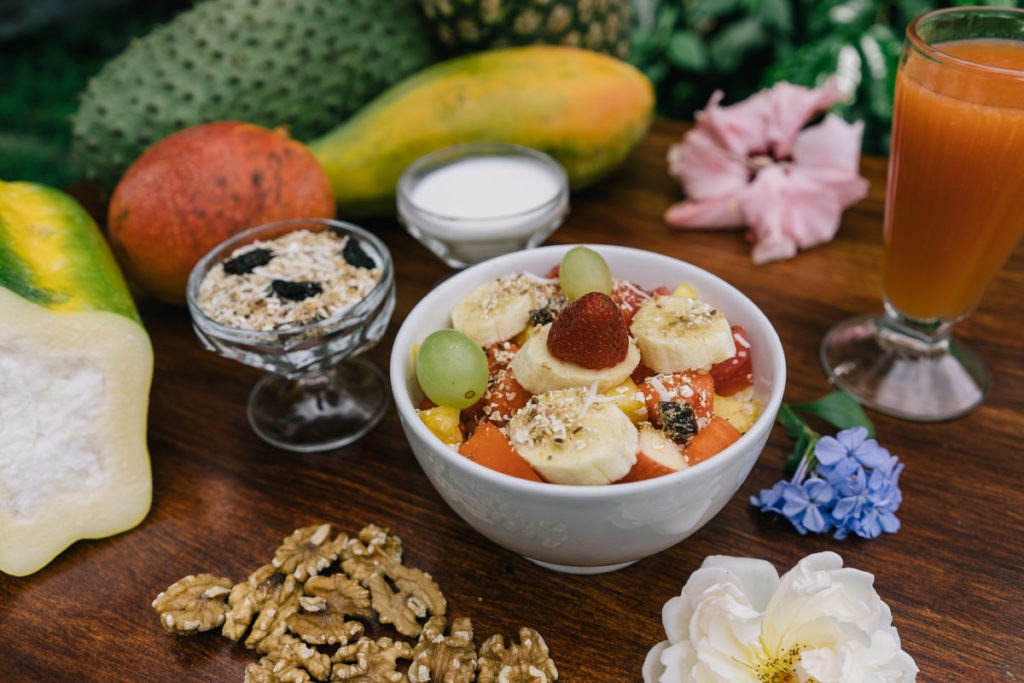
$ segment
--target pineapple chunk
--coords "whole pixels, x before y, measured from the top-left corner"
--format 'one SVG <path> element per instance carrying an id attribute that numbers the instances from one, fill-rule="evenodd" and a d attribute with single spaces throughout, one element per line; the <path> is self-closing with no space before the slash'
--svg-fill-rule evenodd
<path id="1" fill-rule="evenodd" d="M 672 296 L 681 297 L 685 297 L 695 299 L 700 299 L 697 291 L 690 283 L 685 282 L 678 285 L 672 293 Z"/>
<path id="2" fill-rule="evenodd" d="M 463 442 L 464 436 L 460 424 L 460 412 L 457 408 L 446 406 L 438 406 L 418 411 L 419 417 L 433 434 L 446 444 L 457 446 Z"/>
<path id="3" fill-rule="evenodd" d="M 614 398 L 617 406 L 636 424 L 648 419 L 648 413 L 645 401 L 636 384 L 630 377 L 622 383 L 603 392 L 603 396 Z"/>
<path id="4" fill-rule="evenodd" d="M 750 429 L 759 414 L 759 404 L 754 398 L 743 398 L 744 391 L 737 395 L 727 397 L 716 394 L 714 398 L 714 413 L 726 420 L 736 428 L 739 432 L 744 433 Z"/>

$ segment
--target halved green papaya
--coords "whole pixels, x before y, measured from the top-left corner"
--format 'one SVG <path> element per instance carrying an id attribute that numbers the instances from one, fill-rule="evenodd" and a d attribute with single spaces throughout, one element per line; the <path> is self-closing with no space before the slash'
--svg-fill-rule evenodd
<path id="1" fill-rule="evenodd" d="M 151 506 L 152 479 L 146 438 L 148 403 L 153 367 L 152 347 L 127 285 L 96 223 L 80 204 L 62 191 L 32 183 L 0 181 L 0 462 L 0 571 L 19 576 L 37 572 L 76 540 L 109 536 L 131 529 L 143 520 Z"/>

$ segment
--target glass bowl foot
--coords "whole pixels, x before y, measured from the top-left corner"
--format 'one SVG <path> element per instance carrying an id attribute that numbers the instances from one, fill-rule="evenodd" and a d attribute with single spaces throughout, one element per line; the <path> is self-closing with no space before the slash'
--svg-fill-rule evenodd
<path id="1" fill-rule="evenodd" d="M 988 372 L 975 353 L 950 336 L 930 339 L 901 330 L 884 317 L 860 316 L 839 323 L 826 334 L 820 348 L 820 360 L 831 381 L 869 407 L 900 418 L 917 421 L 940 421 L 962 416 L 971 412 L 983 401 L 989 386 Z"/>
<path id="2" fill-rule="evenodd" d="M 377 424 L 386 412 L 389 402 L 389 391 L 383 371 L 374 364 L 359 358 L 347 360 L 318 374 L 292 379 L 270 374 L 257 382 L 250 394 L 248 405 L 248 419 L 256 435 L 272 445 L 289 451 L 310 452 L 339 448 L 360 439 Z"/>

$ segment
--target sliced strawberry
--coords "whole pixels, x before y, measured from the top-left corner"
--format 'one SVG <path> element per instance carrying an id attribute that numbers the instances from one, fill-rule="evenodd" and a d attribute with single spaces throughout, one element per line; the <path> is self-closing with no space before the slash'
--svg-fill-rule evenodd
<path id="1" fill-rule="evenodd" d="M 692 409 L 696 419 L 701 425 L 713 415 L 715 384 L 710 374 L 690 371 L 676 373 L 652 375 L 637 385 L 642 393 L 651 419 L 655 426 L 662 427 L 658 418 L 660 412 L 658 406 L 660 402 L 680 402 L 688 404 Z"/>
<path id="2" fill-rule="evenodd" d="M 629 346 L 629 335 L 627 326 L 619 307 L 608 295 L 597 292 L 590 292 L 571 303 L 557 316 L 551 326 L 547 342 L 548 351 L 558 360 L 577 364 L 590 369 L 601 369 L 611 367 L 625 359 Z"/>
<path id="3" fill-rule="evenodd" d="M 715 391 L 721 396 L 730 396 L 753 385 L 752 365 L 749 340 L 745 331 L 741 326 L 731 326 L 732 333 L 736 348 L 736 353 L 733 357 L 712 366 L 710 373 L 715 382 Z"/>
<path id="4" fill-rule="evenodd" d="M 642 362 L 640 362 L 631 374 L 631 379 L 638 385 L 651 376 L 657 374 Z"/>

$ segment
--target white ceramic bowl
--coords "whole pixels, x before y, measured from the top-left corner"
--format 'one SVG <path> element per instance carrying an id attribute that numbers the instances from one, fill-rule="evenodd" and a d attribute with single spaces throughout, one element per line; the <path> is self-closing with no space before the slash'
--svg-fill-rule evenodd
<path id="1" fill-rule="evenodd" d="M 419 419 L 415 409 L 422 396 L 415 379 L 412 348 L 434 330 L 450 326 L 449 312 L 475 285 L 504 273 L 525 270 L 541 275 L 557 264 L 571 245 L 557 245 L 500 256 L 462 271 L 437 286 L 414 307 L 399 329 L 392 353 L 390 377 L 398 414 L 411 447 L 426 476 L 451 508 L 477 531 L 494 542 L 548 568 L 575 573 L 598 573 L 618 569 L 675 545 L 702 527 L 732 499 L 755 463 L 766 442 L 782 400 L 786 374 L 785 356 L 778 335 L 767 318 L 745 295 L 721 279 L 697 267 L 660 254 L 628 248 L 603 245 L 588 245 L 603 255 L 616 277 L 630 279 L 647 288 L 691 283 L 705 300 L 723 310 L 731 323 L 745 327 L 752 346 L 754 390 L 762 409 L 753 427 L 734 444 L 707 461 L 678 472 L 645 481 L 592 487 L 536 483 L 501 474 L 463 457 L 440 442 Z"/>

